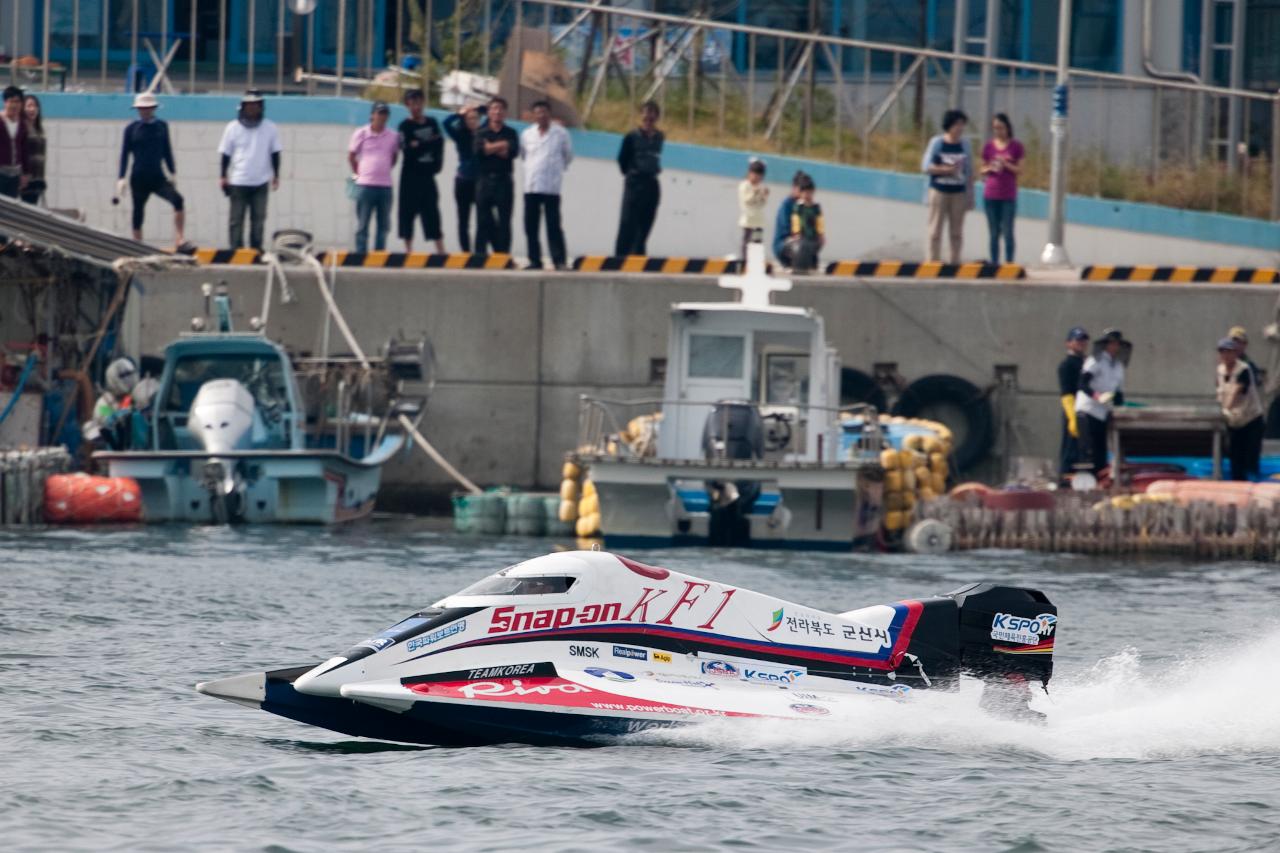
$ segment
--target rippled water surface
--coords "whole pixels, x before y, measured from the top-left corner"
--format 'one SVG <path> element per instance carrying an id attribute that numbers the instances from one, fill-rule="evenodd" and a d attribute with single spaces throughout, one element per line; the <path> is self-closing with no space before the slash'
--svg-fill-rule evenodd
<path id="1" fill-rule="evenodd" d="M 976 693 L 935 694 L 920 702 L 879 704 L 856 729 L 813 723 L 723 723 L 593 750 L 536 748 L 424 749 L 356 740 L 195 694 L 196 680 L 320 661 L 489 572 L 546 550 L 545 541 L 461 539 L 416 522 L 379 521 L 347 530 L 169 528 L 0 534 L 0 846 L 6 849 L 243 849 L 248 850 L 603 849 L 691 850 L 730 847 L 769 850 L 1251 850 L 1280 848 L 1280 571 L 1259 565 L 986 553 L 933 557 L 685 551 L 634 554 L 651 562 L 836 610 L 938 592 L 981 578 L 1037 586 L 1049 594 L 1061 613 L 1053 694 L 1036 702 L 1050 717 L 1044 728 L 994 720 L 976 711 Z"/>

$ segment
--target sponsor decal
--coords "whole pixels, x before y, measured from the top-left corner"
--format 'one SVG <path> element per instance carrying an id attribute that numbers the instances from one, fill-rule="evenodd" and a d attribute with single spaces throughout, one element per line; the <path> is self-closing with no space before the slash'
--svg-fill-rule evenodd
<path id="1" fill-rule="evenodd" d="M 406 643 L 406 651 L 411 652 L 426 647 L 446 638 L 462 633 L 466 628 L 466 620 L 464 619 L 440 629 L 411 639 Z"/>
<path id="2" fill-rule="evenodd" d="M 672 663 L 672 655 L 668 653 L 654 650 L 651 654 L 653 660 L 659 662 L 668 664 Z"/>
<path id="3" fill-rule="evenodd" d="M 702 662 L 701 667 L 702 673 L 718 677 L 737 678 L 740 674 L 738 668 L 728 662 L 716 660 Z"/>
<path id="4" fill-rule="evenodd" d="M 613 645 L 613 657 L 644 661 L 648 659 L 648 654 L 646 650 L 638 648 L 617 645 Z"/>
<path id="5" fill-rule="evenodd" d="M 742 680 L 779 684 L 789 684 L 804 676 L 808 670 L 801 668 L 779 668 L 759 666 L 742 666 L 741 671 Z"/>
<path id="6" fill-rule="evenodd" d="M 662 672 L 645 671 L 640 675 L 654 680 L 660 683 L 701 688 L 715 688 L 719 686 L 716 682 L 698 678 L 694 676 Z"/>
<path id="7" fill-rule="evenodd" d="M 395 642 L 394 638 L 385 636 L 378 636 L 365 640 L 358 645 L 361 647 L 367 647 L 372 649 L 376 652 L 386 648 Z"/>
<path id="8" fill-rule="evenodd" d="M 1033 618 L 1002 613 L 996 613 L 993 618 L 990 635 L 992 639 L 1005 642 L 1033 645 L 1041 643 L 1043 638 L 1052 637 L 1057 618 L 1054 614 L 1041 614 Z"/>
<path id="9" fill-rule="evenodd" d="M 548 696 L 554 693 L 566 694 L 589 693 L 593 692 L 590 687 L 570 682 L 557 683 L 553 682 L 526 685 L 519 679 L 512 679 L 508 681 L 481 681 L 463 685 L 457 691 L 467 698 L 522 696 Z"/>
<path id="10" fill-rule="evenodd" d="M 853 689 L 858 692 L 862 693 L 885 696 L 896 698 L 904 698 L 913 689 L 907 685 L 896 685 L 888 686 L 864 684 L 853 684 Z"/>
<path id="11" fill-rule="evenodd" d="M 825 716 L 830 714 L 829 709 L 817 705 L 801 703 L 790 704 L 790 708 L 797 713 L 812 716 Z"/>
<path id="12" fill-rule="evenodd" d="M 785 607 L 772 612 L 772 619 L 771 624 L 767 629 L 767 631 L 772 632 L 779 628 L 782 624 Z"/>
<path id="13" fill-rule="evenodd" d="M 550 629 L 610 622 L 633 622 L 672 625 L 675 616 L 683 611 L 691 614 L 696 610 L 708 613 L 705 620 L 695 626 L 700 629 L 713 629 L 715 621 L 722 613 L 737 590 L 730 588 L 720 593 L 718 598 L 706 595 L 710 588 L 709 584 L 683 581 L 684 588 L 669 607 L 660 599 L 675 591 L 661 588 L 643 587 L 638 599 L 626 610 L 621 602 L 599 603 L 543 609 L 525 609 L 515 606 L 498 607 L 493 610 L 488 634 Z M 651 621 L 650 610 L 653 605 L 653 615 L 665 614 Z M 714 599 L 706 604 L 701 603 L 706 599 Z M 702 617 L 691 617 L 691 622 Z"/>
<path id="14" fill-rule="evenodd" d="M 536 664 L 517 664 L 512 665 L 488 667 L 468 670 L 467 680 L 485 680 L 499 678 L 507 678 L 515 676 L 531 675 L 535 672 Z"/>
<path id="15" fill-rule="evenodd" d="M 588 667 L 583 671 L 595 677 L 617 682 L 626 682 L 635 680 L 635 676 L 629 673 L 597 667 Z"/>
<path id="16" fill-rule="evenodd" d="M 569 652 L 571 656 L 586 658 L 590 658 L 599 659 L 599 650 L 597 647 L 574 644 L 569 644 Z"/>
<path id="17" fill-rule="evenodd" d="M 887 630 L 864 625 L 846 625 L 842 627 L 843 637 L 847 640 L 871 643 L 877 643 L 882 647 L 892 646 L 890 634 Z"/>

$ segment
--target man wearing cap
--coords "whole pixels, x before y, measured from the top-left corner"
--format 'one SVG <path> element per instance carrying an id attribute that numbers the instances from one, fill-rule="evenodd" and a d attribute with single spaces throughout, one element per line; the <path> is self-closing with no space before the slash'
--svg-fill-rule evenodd
<path id="1" fill-rule="evenodd" d="M 416 220 L 421 220 L 425 240 L 434 242 L 437 253 L 444 253 L 436 176 L 443 167 L 444 139 L 439 124 L 424 111 L 425 93 L 418 88 L 405 92 L 404 103 L 410 114 L 399 124 L 398 131 L 404 158 L 400 176 L 398 218 L 399 234 L 404 242 L 406 252 L 413 252 L 413 240 Z"/>
<path id="2" fill-rule="evenodd" d="M 1218 341 L 1219 362 L 1216 373 L 1216 395 L 1228 426 L 1229 456 L 1232 480 L 1245 481 L 1258 477 L 1260 473 L 1260 459 L 1265 427 L 1262 402 L 1254 369 L 1241 355 L 1239 345 L 1233 337 L 1225 337 Z"/>
<path id="3" fill-rule="evenodd" d="M 357 219 L 355 238 L 355 251 L 364 254 L 368 249 L 368 230 L 371 217 L 376 216 L 374 247 L 376 251 L 384 251 L 392 204 L 392 173 L 400 148 L 400 135 L 387 127 L 390 111 L 387 104 L 379 102 L 373 105 L 369 124 L 356 130 L 351 137 L 348 152 L 348 160 L 354 181 Z"/>
<path id="4" fill-rule="evenodd" d="M 1097 476 L 1107 464 L 1107 431 L 1114 405 L 1122 405 L 1124 401 L 1123 387 L 1125 378 L 1125 366 L 1119 353 L 1128 344 L 1119 329 L 1105 329 L 1094 354 L 1085 360 L 1081 373 L 1075 408 L 1078 417 L 1082 415 L 1080 431 L 1093 473 Z"/>
<path id="5" fill-rule="evenodd" d="M 180 251 L 192 248 L 185 242 L 184 231 L 185 218 L 184 200 L 170 176 L 176 176 L 176 167 L 167 123 L 156 118 L 158 103 L 153 93 L 145 92 L 135 96 L 133 106 L 139 117 L 125 128 L 121 152 L 115 200 L 119 200 L 129 188 L 132 201 L 132 236 L 141 242 L 146 203 L 151 195 L 156 195 L 173 205 L 175 245 Z M 128 168 L 132 157 L 132 171 Z"/>
<path id="6" fill-rule="evenodd" d="M 257 89 L 248 89 L 242 99 L 237 118 L 226 126 L 218 148 L 220 156 L 220 186 L 230 200 L 229 244 L 232 249 L 244 246 L 244 221 L 247 210 L 250 220 L 249 246 L 261 251 L 269 191 L 278 189 L 282 146 L 276 125 L 264 117 L 264 99 Z"/>
<path id="7" fill-rule="evenodd" d="M 1075 402 L 1089 342 L 1089 335 L 1083 327 L 1075 326 L 1068 331 L 1066 338 L 1067 353 L 1057 368 L 1063 419 L 1059 471 L 1062 476 L 1071 475 L 1080 459 L 1080 434 Z"/>

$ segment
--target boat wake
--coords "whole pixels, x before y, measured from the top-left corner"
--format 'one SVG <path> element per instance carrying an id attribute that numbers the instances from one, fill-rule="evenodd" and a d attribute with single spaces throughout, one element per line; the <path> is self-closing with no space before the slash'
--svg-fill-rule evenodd
<path id="1" fill-rule="evenodd" d="M 1226 650 L 1218 648 L 1174 661 L 1145 664 L 1138 649 L 1121 650 L 1080 671 L 1056 671 L 1048 696 L 1038 690 L 1031 706 L 1047 715 L 1044 726 L 993 717 L 978 708 L 982 685 L 967 681 L 958 693 L 915 693 L 901 702 L 870 697 L 847 714 L 814 721 L 712 721 L 687 729 L 640 736 L 650 741 L 689 746 L 846 749 L 909 747 L 956 752 L 1015 749 L 1063 760 L 1172 758 L 1211 754 L 1280 754 L 1280 662 L 1275 655 L 1280 630 L 1273 630 L 1251 643 Z"/>

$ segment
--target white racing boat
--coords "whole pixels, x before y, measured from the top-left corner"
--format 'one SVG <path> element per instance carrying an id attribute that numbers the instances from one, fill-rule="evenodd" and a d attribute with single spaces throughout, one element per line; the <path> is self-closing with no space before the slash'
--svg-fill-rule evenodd
<path id="1" fill-rule="evenodd" d="M 906 699 L 918 689 L 955 689 L 965 674 L 984 680 L 984 706 L 1027 719 L 1038 716 L 1027 708 L 1032 685 L 1049 681 L 1057 617 L 1055 607 L 1037 590 L 976 583 L 946 595 L 874 606 L 837 614 L 640 563 L 609 552 L 554 553 L 507 568 L 445 599 L 320 664 L 237 676 L 198 684 L 198 691 L 348 735 L 423 744 L 476 745 L 511 742 L 586 745 L 653 728 L 685 725 L 713 718 L 839 719 L 856 702 Z"/>

